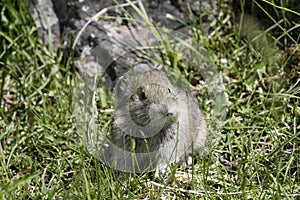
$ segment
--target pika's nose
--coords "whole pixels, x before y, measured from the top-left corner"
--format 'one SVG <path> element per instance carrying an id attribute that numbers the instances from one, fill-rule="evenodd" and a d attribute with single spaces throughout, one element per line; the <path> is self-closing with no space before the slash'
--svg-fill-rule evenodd
<path id="1" fill-rule="evenodd" d="M 161 115 L 167 115 L 168 113 L 168 109 L 166 105 L 162 104 L 154 104 L 150 105 L 149 111 L 149 115 L 156 113 L 156 114 Z"/>

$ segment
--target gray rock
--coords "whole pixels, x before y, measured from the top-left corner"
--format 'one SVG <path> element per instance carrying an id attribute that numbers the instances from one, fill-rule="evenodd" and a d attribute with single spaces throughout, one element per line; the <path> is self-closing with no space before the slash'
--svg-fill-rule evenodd
<path id="1" fill-rule="evenodd" d="M 32 17 L 34 21 L 43 44 L 47 47 L 53 52 L 59 47 L 60 43 L 60 37 L 61 39 L 59 20 L 56 15 L 53 9 L 53 5 L 51 0 L 45 0 L 33 1 L 27 2 L 29 1 L 25 0 L 25 3 L 30 5 L 29 6 Z"/>
<path id="2" fill-rule="evenodd" d="M 116 16 L 116 19 L 102 19 L 97 22 L 92 22 L 82 33 L 76 45 L 75 52 L 75 59 L 77 68 L 83 73 L 86 69 L 89 74 L 106 72 L 113 81 L 124 74 L 131 65 L 142 60 L 140 59 L 133 50 L 129 43 L 137 45 L 141 48 L 142 42 L 153 40 L 153 44 L 158 41 L 154 39 L 151 30 L 147 30 L 142 27 L 142 30 L 136 30 L 140 28 L 131 22 L 124 21 L 120 18 L 121 8 L 108 10 L 106 14 L 110 16 Z M 110 1 L 100 0 L 101 1 L 87 0 L 78 1 L 72 0 L 41 0 L 36 4 L 30 3 L 30 10 L 37 27 L 43 43 L 48 47 L 53 46 L 53 51 L 59 47 L 59 42 L 63 33 L 64 38 L 64 46 L 67 58 L 71 46 L 70 39 L 70 35 L 75 38 L 84 25 L 89 21 L 87 20 L 101 10 L 115 4 L 114 1 Z M 172 30 L 174 29 L 184 34 L 188 32 L 187 28 L 182 26 L 178 21 L 171 20 L 166 17 L 169 14 L 187 23 L 186 6 L 182 1 L 152 1 L 148 0 L 143 2 L 150 20 L 154 22 L 157 26 L 166 27 Z M 189 0 L 188 2 L 195 13 L 199 12 L 199 6 L 195 0 Z M 125 9 L 133 16 L 137 19 L 141 18 L 134 9 L 127 7 Z M 203 1 L 207 10 L 209 6 L 209 1 Z M 149 35 L 140 35 L 145 32 Z M 133 35 L 131 31 L 136 31 Z M 51 36 L 48 34 L 50 29 Z M 120 4 L 125 1 L 119 1 Z"/>

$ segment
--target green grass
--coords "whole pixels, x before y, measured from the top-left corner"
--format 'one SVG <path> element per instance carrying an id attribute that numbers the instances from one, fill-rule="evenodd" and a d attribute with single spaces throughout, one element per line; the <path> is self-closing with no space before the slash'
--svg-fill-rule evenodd
<path id="1" fill-rule="evenodd" d="M 0 37 L 0 162 L 0 199 L 141 199 L 145 198 L 156 199 L 164 198 L 174 199 L 298 199 L 300 195 L 300 87 L 299 83 L 300 57 L 299 38 L 294 38 L 292 42 L 293 46 L 282 48 L 282 44 L 271 44 L 271 36 L 267 34 L 257 39 L 263 46 L 257 45 L 241 34 L 239 26 L 234 25 L 233 12 L 225 1 L 219 1 L 220 12 L 216 15 L 213 27 L 215 31 L 209 35 L 197 32 L 200 44 L 208 50 L 214 63 L 222 73 L 226 91 L 229 98 L 229 106 L 224 127 L 217 144 L 210 149 L 208 155 L 198 159 L 195 165 L 185 168 L 179 167 L 169 174 L 154 178 L 152 174 L 134 175 L 126 181 L 120 180 L 118 173 L 99 162 L 89 154 L 82 142 L 82 137 L 76 127 L 72 113 L 72 91 L 76 74 L 72 59 L 64 60 L 61 51 L 54 57 L 39 43 L 36 29 L 30 16 L 22 1 L 9 1 L 1 0 L 0 5 L 1 10 Z M 207 97 L 207 87 L 199 92 L 200 106 L 205 112 L 209 112 L 209 103 L 200 97 Z M 192 72 L 183 72 L 186 77 L 194 76 Z M 109 107 L 109 101 L 99 103 Z M 99 116 L 100 121 L 108 116 Z"/>

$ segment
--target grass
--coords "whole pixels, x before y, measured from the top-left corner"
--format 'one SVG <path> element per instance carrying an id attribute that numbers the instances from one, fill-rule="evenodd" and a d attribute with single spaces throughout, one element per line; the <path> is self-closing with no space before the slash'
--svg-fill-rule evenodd
<path id="1" fill-rule="evenodd" d="M 152 174 L 133 175 L 126 181 L 120 180 L 117 172 L 102 164 L 90 155 L 83 144 L 72 115 L 72 90 L 74 86 L 75 68 L 71 58 L 64 60 L 62 52 L 58 51 L 56 56 L 51 55 L 38 40 L 37 31 L 29 14 L 22 1 L 9 1 L 1 0 L 0 5 L 1 10 L 0 37 L 0 95 L 0 199 L 7 199 L 165 199 L 298 199 L 300 195 L 300 105 L 299 64 L 300 57 L 299 38 L 294 38 L 290 46 L 284 47 L 282 43 L 271 44 L 271 35 L 265 32 L 256 41 L 265 44 L 261 46 L 251 42 L 249 38 L 243 35 L 238 24 L 234 25 L 234 15 L 229 3 L 222 0 L 218 1 L 219 11 L 213 23 L 213 32 L 209 35 L 197 32 L 200 44 L 208 50 L 214 63 L 222 73 L 225 87 L 229 100 L 229 107 L 224 126 L 217 144 L 210 149 L 208 155 L 198 159 L 194 166 L 174 168 L 174 172 L 154 178 Z M 199 92 L 199 101 L 205 113 L 209 113 L 209 105 L 203 97 L 207 97 L 207 87 Z M 289 33 L 282 31 L 288 37 Z"/>

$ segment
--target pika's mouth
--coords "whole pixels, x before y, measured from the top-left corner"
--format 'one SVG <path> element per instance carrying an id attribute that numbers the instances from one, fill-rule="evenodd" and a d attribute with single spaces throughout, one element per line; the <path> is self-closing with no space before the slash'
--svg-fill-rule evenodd
<path id="1" fill-rule="evenodd" d="M 177 115 L 175 115 L 172 113 L 168 113 L 167 116 L 169 121 L 174 122 L 174 123 L 177 122 Z"/>
<path id="2" fill-rule="evenodd" d="M 151 104 L 149 111 L 149 115 L 151 119 L 151 123 L 154 125 L 162 125 L 163 123 L 163 126 L 174 123 L 178 122 L 177 121 L 177 117 L 178 117 L 176 113 L 170 112 L 170 111 L 166 105 L 160 104 L 153 104 L 152 106 Z"/>

